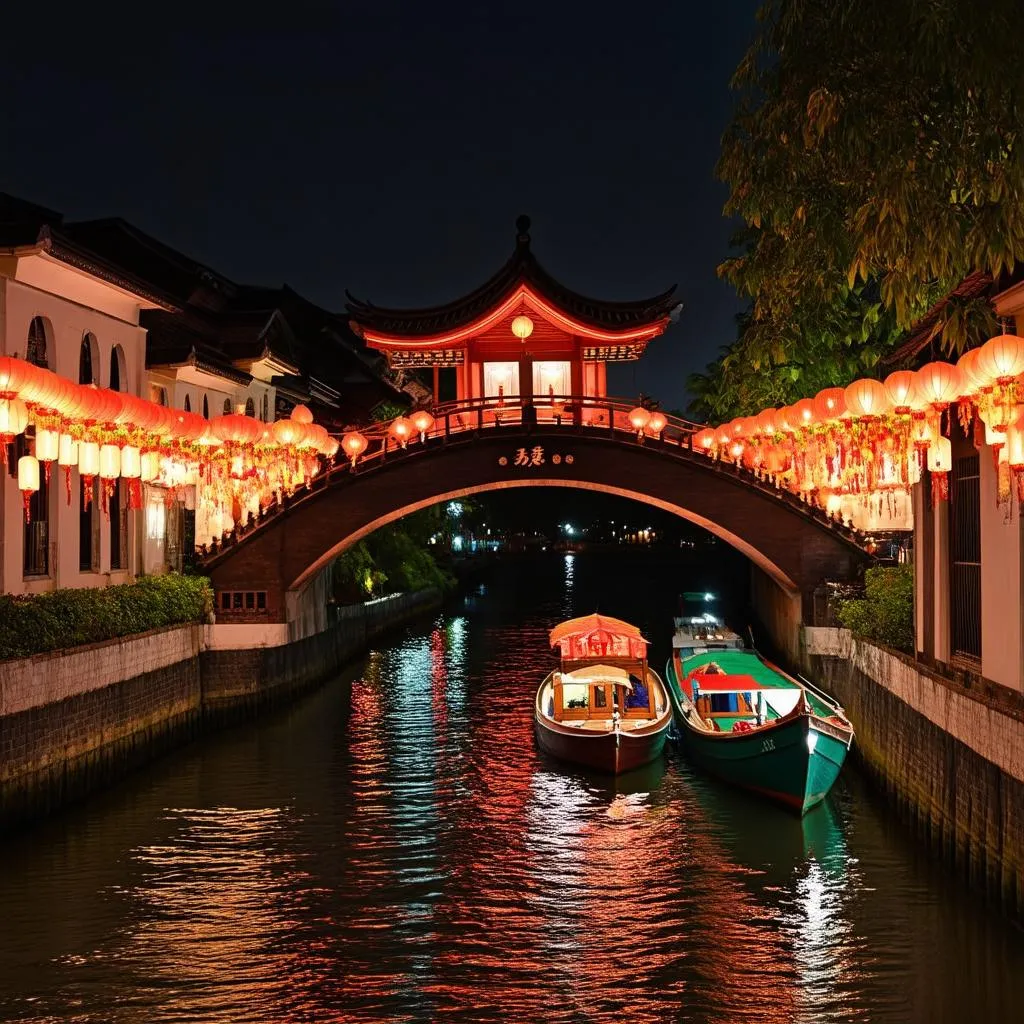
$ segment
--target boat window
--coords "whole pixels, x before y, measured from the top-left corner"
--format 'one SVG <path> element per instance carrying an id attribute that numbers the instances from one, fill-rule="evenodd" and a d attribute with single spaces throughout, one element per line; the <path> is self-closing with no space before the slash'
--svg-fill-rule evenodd
<path id="1" fill-rule="evenodd" d="M 588 691 L 589 687 L 581 684 L 568 684 L 563 686 L 563 707 L 569 709 L 582 709 L 588 707 Z"/>
<path id="2" fill-rule="evenodd" d="M 607 693 L 604 686 L 593 686 L 593 706 L 596 708 L 603 708 L 607 707 Z"/>

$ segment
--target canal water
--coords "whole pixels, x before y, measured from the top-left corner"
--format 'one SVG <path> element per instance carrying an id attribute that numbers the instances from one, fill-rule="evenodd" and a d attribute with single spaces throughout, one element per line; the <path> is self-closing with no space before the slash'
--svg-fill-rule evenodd
<path id="1" fill-rule="evenodd" d="M 207 738 L 158 762 L 119 786 L 39 827 L 0 840 L 0 1020 L 28 1022 L 613 1021 L 631 1022 L 1020 1021 L 1024 1004 L 1024 938 L 920 853 L 848 766 L 828 802 L 801 820 L 715 784 L 676 756 L 632 777 L 605 780 L 544 759 L 535 749 L 530 718 L 535 687 L 553 664 L 546 633 L 556 621 L 596 609 L 637 621 L 654 642 L 654 664 L 668 653 L 671 614 L 680 590 L 706 588 L 740 609 L 746 578 L 733 558 L 711 548 L 706 558 L 681 564 L 674 556 L 545 555 L 506 566 L 444 613 L 393 638 L 352 672 L 274 716 Z"/>

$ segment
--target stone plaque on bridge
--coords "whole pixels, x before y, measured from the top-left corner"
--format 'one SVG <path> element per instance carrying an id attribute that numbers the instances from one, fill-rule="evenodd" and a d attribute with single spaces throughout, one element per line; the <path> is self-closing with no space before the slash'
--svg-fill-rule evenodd
<path id="1" fill-rule="evenodd" d="M 509 456 L 503 455 L 498 458 L 498 464 L 503 467 L 510 466 L 514 468 L 525 469 L 543 467 L 549 465 L 558 466 L 563 464 L 571 466 L 574 462 L 574 455 L 570 453 L 556 452 L 548 452 L 543 445 L 536 445 L 531 447 L 521 447 L 516 449 L 513 455 Z"/>

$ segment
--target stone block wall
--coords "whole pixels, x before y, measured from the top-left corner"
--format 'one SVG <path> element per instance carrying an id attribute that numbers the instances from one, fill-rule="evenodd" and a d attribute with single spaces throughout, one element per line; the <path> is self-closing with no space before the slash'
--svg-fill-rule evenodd
<path id="1" fill-rule="evenodd" d="M 75 679 L 75 665 L 65 681 L 60 660 L 47 660 L 53 690 L 68 695 L 0 716 L 0 821 L 6 825 L 43 814 L 94 789 L 167 748 L 195 734 L 202 714 L 198 651 L 175 662 L 104 686 L 102 674 L 83 680 L 78 692 L 71 692 L 70 681 Z M 102 644 L 89 660 L 99 665 Z M 113 660 L 117 653 L 108 649 L 106 657 Z M 123 651 L 126 645 L 120 641 L 114 649 Z"/>
<path id="2" fill-rule="evenodd" d="M 802 667 L 810 679 L 839 698 L 856 730 L 854 753 L 873 780 L 918 833 L 923 842 L 975 884 L 987 891 L 1015 920 L 1024 921 L 1024 696 L 1003 687 L 976 692 L 937 675 L 907 656 L 852 638 L 846 630 L 807 628 Z"/>
<path id="3" fill-rule="evenodd" d="M 332 626 L 315 635 L 291 643 L 251 648 L 203 649 L 208 627 L 197 625 L 175 627 L 86 647 L 0 663 L 0 828 L 40 816 L 122 775 L 135 766 L 207 728 L 283 700 L 334 675 L 384 631 L 441 604 L 440 594 L 424 592 L 331 611 Z"/>
<path id="4" fill-rule="evenodd" d="M 204 715 L 215 720 L 236 718 L 269 703 L 274 703 L 328 678 L 362 652 L 370 641 L 388 629 L 440 605 L 441 597 L 436 591 L 396 596 L 365 604 L 331 609 L 331 627 L 318 633 L 284 645 L 245 649 L 206 649 L 201 655 Z"/>

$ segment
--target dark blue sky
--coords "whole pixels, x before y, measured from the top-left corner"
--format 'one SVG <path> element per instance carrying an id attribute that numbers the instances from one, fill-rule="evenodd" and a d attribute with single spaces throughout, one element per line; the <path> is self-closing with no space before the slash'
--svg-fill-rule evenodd
<path id="1" fill-rule="evenodd" d="M 505 5 L 460 3 L 276 4 L 263 21 L 255 5 L 240 10 L 155 8 L 107 24 L 94 7 L 73 16 L 20 11 L 0 61 L 1 189 L 61 210 L 71 219 L 118 215 L 237 280 L 268 284 L 286 282 L 329 308 L 341 308 L 345 289 L 379 304 L 418 306 L 446 301 L 471 289 L 495 270 L 512 250 L 516 214 L 531 215 L 534 251 L 550 271 L 580 292 L 617 300 L 651 295 L 678 281 L 684 315 L 635 367 L 616 371 L 609 388 L 628 397 L 643 389 L 673 407 L 684 400 L 683 381 L 732 339 L 739 301 L 715 276 L 731 230 L 720 214 L 726 191 L 712 174 L 732 101 L 727 82 L 753 32 L 757 2 Z"/>

